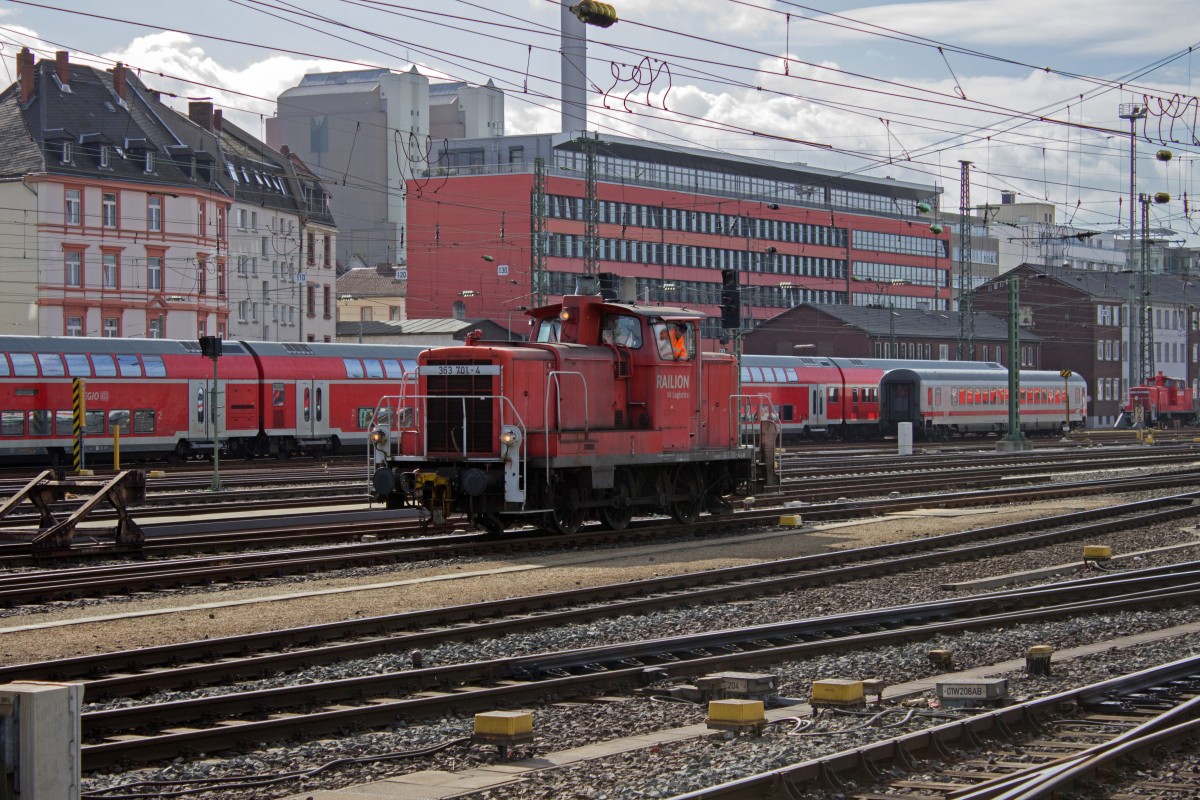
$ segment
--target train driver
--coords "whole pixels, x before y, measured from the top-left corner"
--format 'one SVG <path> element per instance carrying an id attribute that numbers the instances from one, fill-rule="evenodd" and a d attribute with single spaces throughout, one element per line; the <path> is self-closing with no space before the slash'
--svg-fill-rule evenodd
<path id="1" fill-rule="evenodd" d="M 640 326 L 640 322 L 637 318 L 625 315 L 607 315 L 604 320 L 602 327 L 602 341 L 607 344 L 627 347 L 636 349 L 641 347 L 642 341 Z"/>
<path id="2" fill-rule="evenodd" d="M 660 356 L 665 359 L 684 360 L 689 358 L 687 339 L 687 326 L 679 322 L 672 322 L 668 323 L 660 323 L 655 326 L 658 337 L 658 347 Z"/>

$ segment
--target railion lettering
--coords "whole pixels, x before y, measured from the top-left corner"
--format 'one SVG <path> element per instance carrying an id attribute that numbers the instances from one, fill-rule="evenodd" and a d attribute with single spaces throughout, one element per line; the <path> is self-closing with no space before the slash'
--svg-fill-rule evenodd
<path id="1" fill-rule="evenodd" d="M 686 375 L 666 374 L 661 374 L 657 376 L 657 389 L 688 389 L 690 386 L 690 376 Z"/>

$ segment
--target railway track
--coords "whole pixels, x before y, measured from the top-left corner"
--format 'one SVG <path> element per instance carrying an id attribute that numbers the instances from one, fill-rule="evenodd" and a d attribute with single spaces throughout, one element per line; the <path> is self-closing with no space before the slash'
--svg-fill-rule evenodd
<path id="1" fill-rule="evenodd" d="M 381 540 L 319 546 L 283 551 L 275 549 L 216 556 L 10 572 L 0 576 L 0 605 L 14 605 L 91 596 L 117 595 L 234 581 L 260 580 L 321 571 L 471 555 L 512 553 L 532 549 L 543 551 L 550 545 L 561 547 L 609 544 L 613 542 L 728 532 L 730 528 L 776 524 L 781 512 L 776 507 L 705 519 L 691 526 L 645 521 L 621 531 L 608 531 L 597 526 L 569 537 L 532 531 L 525 535 L 496 536 L 480 533 L 456 533 L 424 539 L 392 538 L 398 533 L 392 521 L 362 523 L 348 535 L 346 522 L 331 523 L 338 536 L 377 537 Z M 1189 471 L 1167 475 L 1141 476 L 1066 484 L 1054 484 L 1034 489 L 1021 487 L 956 494 L 899 497 L 881 500 L 813 505 L 800 509 L 808 520 L 861 517 L 934 506 L 965 506 L 1104 493 L 1111 493 L 1196 485 L 1200 472 Z M 295 532 L 302 537 L 320 537 L 319 526 L 307 521 Z M 178 540 L 142 547 L 141 556 L 152 555 L 155 547 L 178 548 L 183 544 Z M 1167 498 L 1164 502 L 1184 505 L 1183 513 L 1190 513 L 1190 500 Z M 9 562 L 12 567 L 29 556 L 21 553 Z M 98 552 L 111 556 L 113 548 L 105 547 Z M 264 531 L 253 534 L 262 541 Z"/>
<path id="2" fill-rule="evenodd" d="M 411 651 L 441 641 L 467 639 L 630 614 L 808 590 L 815 587 L 1040 548 L 1087 538 L 1101 538 L 1119 531 L 1194 517 L 1200 512 L 1193 504 L 1200 494 L 1196 493 L 902 542 L 700 572 L 490 602 L 338 622 L 306 627 L 30 664 L 0 667 L 0 682 L 41 678 L 60 680 L 88 679 L 88 697 L 132 696 L 194 684 L 211 685 L 352 658 Z"/>
<path id="3" fill-rule="evenodd" d="M 1023 800 L 1067 796 L 1071 789 L 1103 772 L 1108 785 L 1123 763 L 1135 758 L 1140 766 L 1122 797 L 1195 797 L 1200 791 L 1200 775 L 1176 774 L 1170 783 L 1145 780 L 1146 765 L 1176 748 L 1188 753 L 1200 731 L 1200 657 L 1192 657 L 1151 669 L 971 716 L 923 730 L 714 787 L 677 796 L 674 800 L 764 800 L 782 797 L 827 796 L 832 792 L 848 800 L 903 800 L 936 796 L 965 800 Z"/>
<path id="4" fill-rule="evenodd" d="M 1129 573 L 903 607 L 885 608 L 821 618 L 469 663 L 431 667 L 331 681 L 86 712 L 83 716 L 83 765 L 92 770 L 117 762 L 172 759 L 183 753 L 227 749 L 232 742 L 246 743 L 334 733 L 349 727 L 371 727 L 432 716 L 629 691 L 652 684 L 689 679 L 716 671 L 761 668 L 780 661 L 976 629 L 985 629 L 1132 607 L 1145 608 L 1194 603 L 1200 596 L 1200 565 L 1191 565 L 1174 572 Z"/>

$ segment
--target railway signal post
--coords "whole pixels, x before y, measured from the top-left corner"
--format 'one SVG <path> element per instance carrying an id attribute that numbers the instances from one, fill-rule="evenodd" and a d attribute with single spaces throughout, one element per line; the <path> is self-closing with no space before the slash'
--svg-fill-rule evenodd
<path id="1" fill-rule="evenodd" d="M 1073 374 L 1072 370 L 1064 368 L 1059 373 L 1064 380 L 1064 417 L 1063 432 L 1064 436 L 1070 433 L 1070 415 L 1069 380 Z"/>
<path id="2" fill-rule="evenodd" d="M 202 355 L 211 358 L 213 365 L 213 376 L 210 394 L 210 417 L 213 435 L 213 476 L 211 486 L 211 491 L 220 491 L 219 462 L 219 430 L 218 379 L 218 360 L 221 354 L 222 346 L 222 338 L 215 336 L 202 336 L 199 340 Z"/>

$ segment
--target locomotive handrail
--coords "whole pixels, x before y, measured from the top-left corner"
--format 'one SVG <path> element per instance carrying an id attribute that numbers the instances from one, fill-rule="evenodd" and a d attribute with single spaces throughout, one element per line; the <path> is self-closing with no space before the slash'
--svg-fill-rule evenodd
<path id="1" fill-rule="evenodd" d="M 502 395 L 420 395 L 415 394 L 404 396 L 382 396 L 377 404 L 377 409 L 383 407 L 388 400 L 404 400 L 413 401 L 412 405 L 406 404 L 405 408 L 413 408 L 412 424 L 402 429 L 396 427 L 392 430 L 419 433 L 426 429 L 425 421 L 428 415 L 427 404 L 429 400 L 462 400 L 463 428 L 465 432 L 467 419 L 466 402 L 483 400 L 500 401 L 500 425 L 515 425 L 521 432 L 523 440 L 527 432 L 526 425 L 510 399 Z M 418 437 L 422 447 L 421 452 L 408 454 L 392 451 L 392 443 L 398 448 L 400 437 L 389 437 L 389 454 L 396 456 L 428 457 L 428 442 L 424 436 Z M 465 458 L 470 456 L 464 441 L 462 454 Z M 508 421 L 507 411 L 511 412 L 512 421 Z"/>
<path id="2" fill-rule="evenodd" d="M 583 386 L 584 424 L 583 431 L 586 436 L 589 432 L 589 425 L 587 384 L 582 373 L 577 371 L 552 370 L 548 373 L 548 377 L 555 384 L 556 406 L 556 426 L 558 433 L 564 430 L 562 423 L 562 388 L 559 376 L 565 375 L 578 377 Z M 544 407 L 544 417 L 547 421 L 545 428 L 546 452 L 549 453 L 549 437 L 550 433 L 549 414 L 550 392 L 546 392 Z"/>

